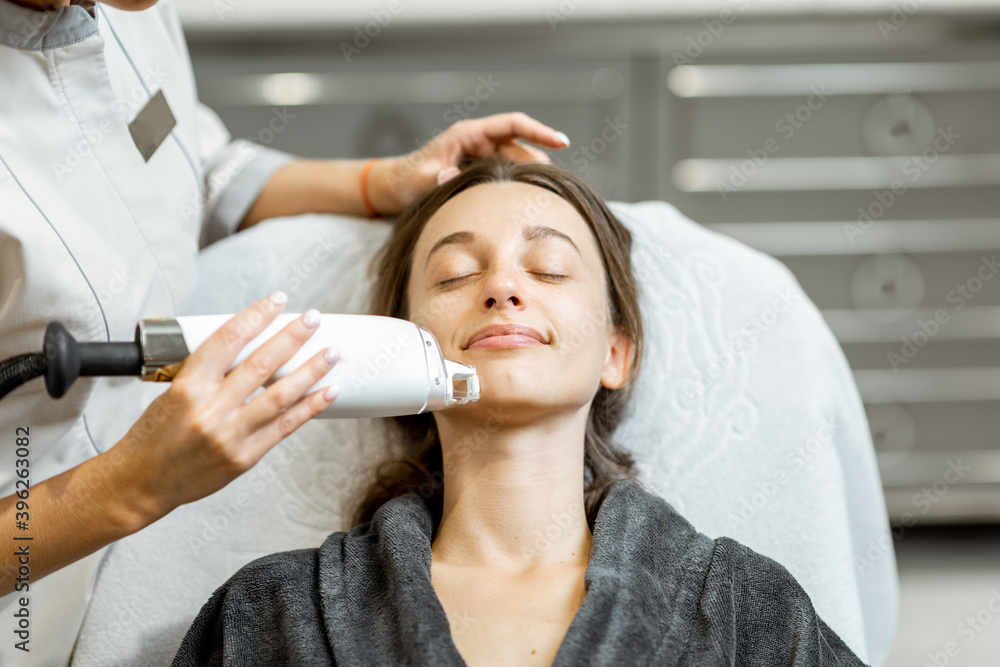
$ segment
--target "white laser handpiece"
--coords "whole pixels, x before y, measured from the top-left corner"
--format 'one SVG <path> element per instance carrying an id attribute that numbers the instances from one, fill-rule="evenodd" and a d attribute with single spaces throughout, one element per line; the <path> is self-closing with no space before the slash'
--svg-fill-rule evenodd
<path id="1" fill-rule="evenodd" d="M 480 399 L 479 379 L 474 366 L 445 359 L 436 338 L 428 331 L 407 320 L 376 315 L 322 314 L 320 324 L 310 338 L 264 385 L 269 385 L 291 373 L 326 347 L 331 346 L 341 353 L 341 358 L 331 370 L 310 388 L 309 393 L 331 385 L 338 386 L 338 396 L 318 418 L 384 417 L 417 414 L 444 409 Z M 143 352 L 143 378 L 152 379 L 168 366 L 179 363 L 230 319 L 233 315 L 201 315 L 140 321 L 136 335 Z M 283 312 L 262 332 L 243 347 L 230 369 L 241 363 L 266 341 L 300 315 Z"/>

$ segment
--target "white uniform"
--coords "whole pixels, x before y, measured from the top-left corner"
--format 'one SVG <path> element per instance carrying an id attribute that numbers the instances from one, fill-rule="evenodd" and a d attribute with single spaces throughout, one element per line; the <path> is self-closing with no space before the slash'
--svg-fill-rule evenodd
<path id="1" fill-rule="evenodd" d="M 166 0 L 142 12 L 125 12 L 86 3 L 50 12 L 37 12 L 0 0 L 0 360 L 24 353 L 41 351 L 43 331 L 50 320 L 60 320 L 79 341 L 129 341 L 138 319 L 182 314 L 196 284 L 195 259 L 200 248 L 233 232 L 266 181 L 290 156 L 231 138 L 214 113 L 199 106 L 187 50 L 175 12 Z M 15 493 L 15 429 L 30 428 L 29 480 L 34 485 L 113 447 L 164 386 L 127 379 L 80 379 L 62 400 L 50 399 L 39 377 L 0 401 L 0 498 Z M 63 665 L 68 662 L 105 548 L 30 585 L 30 590 L 0 598 L 0 665 Z M 161 88 L 176 120 L 176 126 L 146 163 L 127 126 Z M 20 597 L 29 597 L 29 654 L 14 648 Z"/>

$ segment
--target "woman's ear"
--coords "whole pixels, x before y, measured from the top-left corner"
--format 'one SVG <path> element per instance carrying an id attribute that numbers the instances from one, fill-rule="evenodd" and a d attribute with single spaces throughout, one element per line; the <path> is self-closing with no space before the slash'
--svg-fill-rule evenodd
<path id="1" fill-rule="evenodd" d="M 601 379 L 601 384 L 610 389 L 618 389 L 625 385 L 629 375 L 633 353 L 633 342 L 630 337 L 620 326 L 616 326 L 609 335 L 609 348 Z"/>

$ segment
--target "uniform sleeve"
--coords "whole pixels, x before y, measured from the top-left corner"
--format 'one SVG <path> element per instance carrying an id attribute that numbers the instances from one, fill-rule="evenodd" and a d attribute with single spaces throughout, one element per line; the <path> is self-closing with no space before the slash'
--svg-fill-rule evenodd
<path id="1" fill-rule="evenodd" d="M 214 592 L 193 621 L 172 662 L 172 667 L 216 667 L 238 665 L 276 666 L 293 664 L 308 667 L 328 667 L 335 664 L 327 639 L 319 598 L 317 549 L 301 549 L 263 557 L 246 565 Z"/>
<path id="2" fill-rule="evenodd" d="M 700 657 L 698 663 L 747 667 L 782 665 L 801 667 L 867 667 L 860 659 L 817 614 L 808 595 L 784 566 L 730 538 L 723 537 L 715 540 L 716 545 L 700 602 L 690 649 Z"/>
<path id="3" fill-rule="evenodd" d="M 277 169 L 293 159 L 292 155 L 242 139 L 231 140 L 231 136 L 216 113 L 199 102 L 197 114 L 199 151 L 205 185 L 205 214 L 200 245 L 204 247 L 234 233 L 266 183 Z"/>

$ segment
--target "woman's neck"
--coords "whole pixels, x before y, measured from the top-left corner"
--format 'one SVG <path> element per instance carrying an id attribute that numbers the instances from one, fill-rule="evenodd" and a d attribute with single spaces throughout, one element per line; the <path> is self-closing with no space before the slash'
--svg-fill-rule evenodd
<path id="1" fill-rule="evenodd" d="M 444 412 L 436 414 L 442 446 L 444 473 L 444 499 L 442 517 L 432 547 L 432 557 L 439 563 L 467 567 L 500 568 L 515 574 L 524 574 L 550 567 L 586 566 L 589 559 L 592 535 L 586 519 L 584 500 L 584 440 L 587 412 L 564 414 L 528 424 L 518 424 L 502 410 L 492 409 L 487 417 L 457 418 Z"/>

